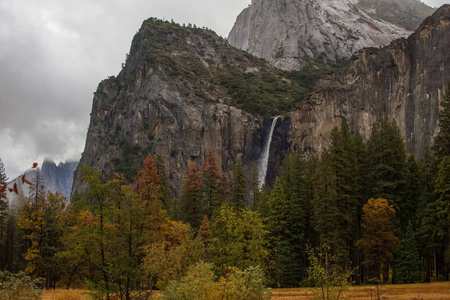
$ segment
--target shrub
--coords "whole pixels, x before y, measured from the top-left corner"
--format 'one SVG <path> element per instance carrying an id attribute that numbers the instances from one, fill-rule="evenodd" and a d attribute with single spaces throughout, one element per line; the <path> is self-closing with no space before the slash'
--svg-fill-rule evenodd
<path id="1" fill-rule="evenodd" d="M 16 273 L 12 273 L 5 271 L 0 271 L 0 300 L 36 300 L 40 299 L 42 291 L 39 287 L 41 280 L 31 278 L 27 273 L 23 272 Z"/>
<path id="2" fill-rule="evenodd" d="M 171 281 L 164 292 L 163 299 L 170 300 L 192 300 L 196 299 L 201 300 L 219 300 L 223 299 L 244 300 L 271 299 L 271 291 L 263 285 L 264 276 L 262 270 L 258 267 L 251 267 L 243 271 L 236 268 L 229 268 L 226 275 L 216 280 L 213 270 L 213 264 L 201 262 L 190 267 L 185 277 L 178 280 Z"/>

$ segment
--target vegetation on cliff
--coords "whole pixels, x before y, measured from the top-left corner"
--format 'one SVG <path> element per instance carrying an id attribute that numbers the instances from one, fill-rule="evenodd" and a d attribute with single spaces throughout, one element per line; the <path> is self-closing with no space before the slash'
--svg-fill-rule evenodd
<path id="1" fill-rule="evenodd" d="M 305 98 L 312 89 L 316 81 L 323 75 L 331 71 L 333 67 L 323 63 L 309 59 L 306 68 L 301 71 L 289 72 L 276 69 L 271 66 L 265 61 L 233 47 L 210 30 L 187 26 L 181 26 L 177 24 L 150 18 L 144 22 L 142 27 L 134 38 L 127 64 L 119 77 L 131 85 L 144 79 L 138 77 L 138 67 L 147 70 L 151 68 L 161 70 L 165 75 L 167 80 L 184 96 L 194 95 L 196 99 L 208 102 L 222 102 L 236 107 L 248 112 L 265 116 L 284 114 Z"/>

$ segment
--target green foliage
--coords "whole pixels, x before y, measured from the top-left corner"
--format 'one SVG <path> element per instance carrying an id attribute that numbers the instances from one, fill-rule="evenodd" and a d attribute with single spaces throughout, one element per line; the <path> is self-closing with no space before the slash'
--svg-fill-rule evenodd
<path id="1" fill-rule="evenodd" d="M 180 199 L 179 203 L 180 209 L 180 219 L 185 222 L 189 224 L 194 228 L 198 228 L 200 225 L 203 217 L 205 213 L 205 211 L 202 199 L 203 186 L 202 181 L 202 174 L 199 166 L 193 161 L 188 162 L 187 170 L 185 175 Z"/>
<path id="2" fill-rule="evenodd" d="M 223 205 L 220 209 L 219 214 L 211 221 L 211 225 L 209 249 L 210 261 L 214 263 L 215 267 L 219 274 L 224 274 L 226 266 L 234 267 L 245 269 L 251 266 L 265 266 L 266 260 L 268 253 L 266 247 L 266 237 L 267 231 L 258 213 L 247 210 L 247 209 L 235 211 L 231 206 Z"/>
<path id="3" fill-rule="evenodd" d="M 307 249 L 309 264 L 307 282 L 309 285 L 314 287 L 313 292 L 315 297 L 312 299 L 340 299 L 345 298 L 345 293 L 349 290 L 352 271 L 347 269 L 343 269 L 338 263 L 338 260 L 336 256 L 331 255 L 330 248 L 327 244 L 323 244 L 320 249 L 315 251 L 311 248 Z"/>
<path id="4" fill-rule="evenodd" d="M 413 31 L 421 24 L 424 19 L 432 14 L 434 10 L 420 1 L 412 0 L 360 0 L 357 5 L 367 10 L 369 14 L 405 28 L 408 30 Z"/>
<path id="5" fill-rule="evenodd" d="M 171 281 L 168 286 L 164 291 L 163 295 L 163 299 L 172 300 L 219 300 L 223 299 L 244 300 L 262 300 L 271 298 L 271 292 L 263 284 L 263 273 L 259 267 L 250 267 L 244 271 L 234 268 L 228 269 L 225 275 L 216 280 L 212 270 L 213 266 L 207 263 L 198 263 L 190 268 L 185 277 L 178 280 Z"/>
<path id="6" fill-rule="evenodd" d="M 413 228 L 412 223 L 410 223 L 407 230 L 405 237 L 401 239 L 398 247 L 395 253 L 394 264 L 394 281 L 397 282 L 412 283 L 421 280 L 422 278 L 421 261 L 416 242 L 415 237 L 415 233 Z"/>
<path id="7" fill-rule="evenodd" d="M 404 180 L 406 156 L 405 147 L 399 128 L 394 121 L 389 121 L 387 116 L 381 116 L 373 125 L 372 132 L 367 145 L 367 149 L 369 168 L 369 180 L 371 184 L 371 197 L 380 197 L 389 200 L 400 217 L 404 214 L 401 206 L 403 201 L 405 180 Z"/>
<path id="8" fill-rule="evenodd" d="M 445 95 L 442 100 L 440 104 L 442 108 L 439 112 L 438 118 L 439 130 L 433 141 L 433 151 L 439 163 L 445 156 L 450 156 L 450 83 L 449 81 Z"/>
<path id="9" fill-rule="evenodd" d="M 247 208 L 247 180 L 245 172 L 242 161 L 238 161 L 235 165 L 232 178 L 231 195 L 231 202 L 236 209 L 240 209 Z"/>
<path id="10" fill-rule="evenodd" d="M 0 271 L 0 299 L 5 300 L 37 300 L 41 299 L 42 289 L 38 288 L 42 281 L 39 279 L 34 279 L 30 276 L 24 272 L 15 273 L 11 273 L 7 271 Z"/>

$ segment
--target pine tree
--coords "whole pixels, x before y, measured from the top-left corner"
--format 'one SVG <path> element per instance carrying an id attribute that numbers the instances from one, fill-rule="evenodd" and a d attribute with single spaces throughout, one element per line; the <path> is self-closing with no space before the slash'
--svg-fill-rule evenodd
<path id="1" fill-rule="evenodd" d="M 336 255 L 344 253 L 346 247 L 345 240 L 341 238 L 340 227 L 340 221 L 343 217 L 339 208 L 339 204 L 337 200 L 336 174 L 333 167 L 332 154 L 326 149 L 322 154 L 319 162 L 317 165 L 313 179 L 314 191 L 312 205 L 313 216 L 312 221 L 315 231 L 319 234 L 320 244 L 328 244 L 331 248 L 332 253 L 330 254 Z"/>
<path id="2" fill-rule="evenodd" d="M 408 155 L 406 160 L 405 177 L 405 192 L 403 197 L 403 201 L 399 205 L 400 209 L 403 213 L 400 217 L 400 227 L 402 234 L 406 233 L 407 226 L 411 222 L 416 225 L 416 218 L 418 206 L 419 201 L 422 194 L 423 186 L 423 177 L 420 164 L 415 158 L 414 155 Z"/>
<path id="3" fill-rule="evenodd" d="M 194 228 L 198 228 L 201 223 L 203 218 L 206 214 L 205 206 L 202 197 L 203 186 L 202 183 L 202 176 L 200 168 L 195 162 L 190 161 L 188 164 L 186 173 L 184 179 L 180 200 L 180 214 L 181 220 L 190 224 Z"/>
<path id="4" fill-rule="evenodd" d="M 215 212 L 226 200 L 227 185 L 227 181 L 224 177 L 217 164 L 217 161 L 212 148 L 210 146 L 206 153 L 204 162 L 203 163 L 202 171 L 203 195 L 204 202 L 206 206 L 206 212 L 208 217 L 211 218 Z"/>
<path id="5" fill-rule="evenodd" d="M 420 256 L 415 238 L 415 234 L 412 223 L 409 223 L 405 237 L 401 239 L 397 249 L 395 253 L 395 258 L 393 263 L 394 267 L 394 281 L 398 282 L 411 283 L 418 281 L 422 279 L 421 262 Z"/>
<path id="6" fill-rule="evenodd" d="M 439 220 L 440 230 L 439 232 L 444 241 L 446 241 L 445 250 L 445 261 L 448 271 L 450 268 L 450 202 L 450 156 L 444 157 L 439 165 L 439 169 L 435 184 L 436 190 L 437 199 L 436 203 L 437 209 L 437 216 Z"/>
<path id="7" fill-rule="evenodd" d="M 270 251 L 269 264 L 269 275 L 274 284 L 280 286 L 284 286 L 286 279 L 286 269 L 289 262 L 289 255 L 290 249 L 287 238 L 287 219 L 288 211 L 286 191 L 286 186 L 284 181 L 279 177 L 278 177 L 268 199 L 267 208 L 267 213 L 263 216 L 265 220 L 265 224 L 269 232 L 267 239 Z"/>
<path id="8" fill-rule="evenodd" d="M 166 169 L 166 165 L 163 157 L 161 154 L 157 154 L 155 163 L 156 165 L 158 174 L 160 178 L 160 184 L 159 182 L 161 196 L 161 200 L 164 208 L 168 210 L 170 210 L 170 204 L 172 200 L 172 195 L 173 195 L 171 186 L 170 186 L 168 177 Z"/>
<path id="9" fill-rule="evenodd" d="M 369 169 L 369 177 L 371 185 L 371 197 L 380 197 L 388 200 L 394 207 L 398 215 L 402 218 L 403 214 L 401 210 L 401 205 L 404 195 L 404 176 L 405 170 L 406 154 L 404 145 L 399 128 L 394 121 L 389 121 L 387 116 L 382 116 L 374 123 L 371 135 L 367 144 L 367 149 Z"/>
<path id="10" fill-rule="evenodd" d="M 450 83 L 449 81 L 445 95 L 440 103 L 441 109 L 438 116 L 438 120 L 439 130 L 435 137 L 433 141 L 433 150 L 436 157 L 439 163 L 445 156 L 450 156 Z"/>
<path id="11" fill-rule="evenodd" d="M 284 161 L 282 171 L 282 178 L 286 183 L 287 211 L 285 236 L 288 246 L 286 257 L 285 276 L 284 285 L 290 287 L 295 287 L 302 281 L 306 265 L 305 246 L 307 242 L 306 237 L 310 228 L 310 209 L 311 189 L 310 176 L 305 161 L 300 152 L 294 152 L 287 155 Z"/>
<path id="12" fill-rule="evenodd" d="M 231 200 L 232 204 L 236 209 L 240 209 L 247 208 L 247 180 L 244 168 L 241 160 L 235 164 L 233 173 L 232 182 L 232 195 Z"/>

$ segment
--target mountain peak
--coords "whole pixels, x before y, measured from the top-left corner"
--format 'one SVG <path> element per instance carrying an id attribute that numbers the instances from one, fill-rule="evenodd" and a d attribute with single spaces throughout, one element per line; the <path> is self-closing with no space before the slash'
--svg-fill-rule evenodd
<path id="1" fill-rule="evenodd" d="M 244 50 L 258 57 L 264 58 L 277 67 L 289 70 L 301 69 L 304 65 L 304 57 L 317 59 L 326 62 L 340 62 L 350 57 L 355 52 L 365 47 L 374 47 L 385 46 L 395 39 L 407 36 L 412 32 L 380 18 L 374 12 L 370 13 L 362 8 L 362 3 L 371 1 L 343 0 L 313 0 L 307 1 L 289 0 L 281 1 L 253 0 L 251 5 L 239 15 L 229 35 L 228 40 L 231 45 Z M 412 0 L 403 0 L 409 2 L 415 2 Z"/>

